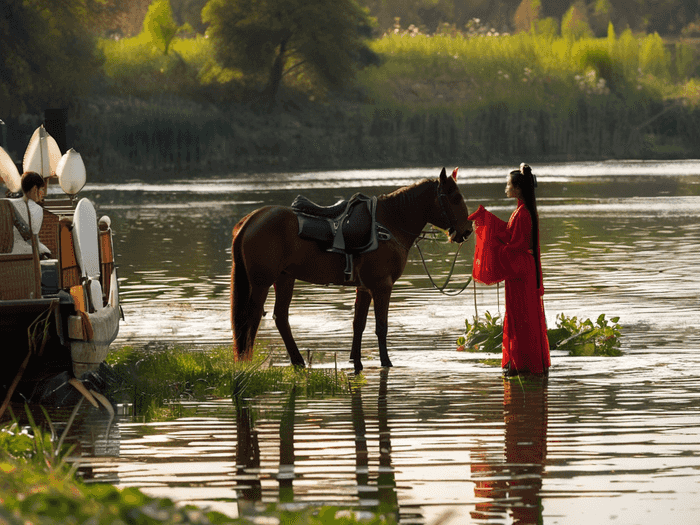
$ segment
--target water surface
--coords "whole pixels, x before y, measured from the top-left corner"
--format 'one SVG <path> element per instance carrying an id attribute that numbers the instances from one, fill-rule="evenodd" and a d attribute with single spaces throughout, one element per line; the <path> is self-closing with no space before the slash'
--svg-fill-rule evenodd
<path id="1" fill-rule="evenodd" d="M 366 382 L 351 396 L 328 399 L 270 396 L 236 408 L 229 399 L 191 405 L 186 416 L 169 423 L 143 424 L 124 418 L 111 427 L 108 444 L 98 437 L 93 470 L 95 478 L 220 509 L 232 515 L 251 512 L 259 503 L 334 504 L 396 513 L 403 523 L 430 523 L 448 512 L 447 523 L 699 523 L 700 515 L 700 430 L 699 327 L 700 161 L 628 162 L 536 165 L 547 320 L 552 327 L 559 312 L 580 317 L 620 316 L 623 327 L 623 358 L 575 358 L 553 350 L 551 375 L 546 385 L 502 383 L 499 370 L 480 361 L 493 355 L 456 353 L 455 340 L 475 313 L 503 311 L 503 288 L 479 286 L 452 298 L 432 290 L 417 251 L 412 250 L 405 274 L 395 285 L 389 319 L 389 350 L 395 367 L 386 374 L 379 371 L 371 318 L 364 339 Z M 192 178 L 167 184 L 90 184 L 85 192 L 113 221 L 125 318 L 116 345 L 230 344 L 229 307 L 230 231 L 247 212 L 266 204 L 288 204 L 300 193 L 325 205 L 359 191 L 373 196 L 439 174 L 439 168 L 241 175 L 214 179 Z M 348 373 L 354 289 L 297 284 L 290 322 L 303 353 L 338 352 L 341 373 Z M 505 220 L 515 206 L 503 194 L 508 167 L 460 169 L 460 185 L 470 210 L 482 204 Z M 425 241 L 428 268 L 438 282 L 447 275 L 456 246 Z M 462 246 L 452 286 L 459 287 L 470 275 L 473 239 Z M 264 318 L 259 335 L 281 349 L 281 341 L 270 318 Z"/>

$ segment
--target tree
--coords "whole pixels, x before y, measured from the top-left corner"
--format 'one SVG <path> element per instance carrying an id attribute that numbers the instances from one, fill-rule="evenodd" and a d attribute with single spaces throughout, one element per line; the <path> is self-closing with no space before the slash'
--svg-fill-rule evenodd
<path id="1" fill-rule="evenodd" d="M 96 49 L 94 37 L 86 31 L 88 5 L 96 0 L 4 0 L 0 5 L 0 116 L 13 117 L 28 111 L 36 112 L 49 107 L 64 107 L 90 89 L 90 80 L 100 69 L 102 59 Z"/>
<path id="2" fill-rule="evenodd" d="M 257 85 L 264 85 L 263 96 L 270 105 L 274 104 L 283 78 L 290 76 L 305 80 L 310 85 L 327 89 L 339 88 L 352 78 L 359 58 L 365 47 L 365 29 L 373 23 L 367 11 L 359 6 L 355 0 L 211 0 L 202 11 L 202 20 L 209 25 L 206 33 L 212 40 L 218 61 L 224 67 L 240 71 Z"/>
<path id="3" fill-rule="evenodd" d="M 541 9 L 541 4 L 540 0 L 522 0 L 517 9 L 514 16 L 514 25 L 516 32 L 528 32 L 535 24 L 539 17 Z"/>
<path id="4" fill-rule="evenodd" d="M 576 0 L 571 6 L 562 19 L 561 26 L 561 34 L 572 39 L 578 39 L 592 36 L 592 32 L 590 28 L 586 7 L 582 0 Z"/>
<path id="5" fill-rule="evenodd" d="M 191 26 L 187 23 L 181 26 L 177 25 L 174 20 L 170 0 L 154 0 L 150 6 L 144 20 L 144 31 L 148 33 L 151 37 L 151 42 L 166 55 L 173 40 L 178 33 L 192 30 Z"/>

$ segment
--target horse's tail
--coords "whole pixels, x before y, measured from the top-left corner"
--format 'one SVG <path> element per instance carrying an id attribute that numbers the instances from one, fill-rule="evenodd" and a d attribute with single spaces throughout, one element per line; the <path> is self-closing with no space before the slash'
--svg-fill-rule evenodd
<path id="1" fill-rule="evenodd" d="M 250 337 L 249 316 L 249 303 L 251 295 L 251 287 L 246 266 L 243 256 L 241 231 L 246 224 L 250 216 L 250 214 L 236 224 L 232 233 L 232 251 L 231 292 L 231 323 L 233 335 L 233 351 L 235 360 L 250 358 L 252 352 L 253 342 Z"/>

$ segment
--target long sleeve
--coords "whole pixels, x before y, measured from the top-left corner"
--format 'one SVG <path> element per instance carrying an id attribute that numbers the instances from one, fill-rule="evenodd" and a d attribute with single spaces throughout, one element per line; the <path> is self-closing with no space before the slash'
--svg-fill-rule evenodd
<path id="1" fill-rule="evenodd" d="M 485 284 L 493 284 L 511 278 L 519 278 L 527 265 L 525 258 L 532 257 L 531 253 L 532 237 L 531 230 L 532 224 L 529 212 L 521 202 L 518 207 L 513 213 L 507 223 L 480 206 L 470 219 L 476 221 L 477 225 L 475 230 L 477 238 L 473 268 L 473 278 Z"/>

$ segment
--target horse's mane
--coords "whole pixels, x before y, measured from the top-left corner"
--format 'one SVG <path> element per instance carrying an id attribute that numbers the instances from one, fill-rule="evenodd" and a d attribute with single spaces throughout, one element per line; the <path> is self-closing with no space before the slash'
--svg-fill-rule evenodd
<path id="1" fill-rule="evenodd" d="M 402 187 L 388 194 L 383 194 L 378 197 L 378 201 L 391 206 L 396 206 L 403 208 L 413 205 L 419 196 L 423 194 L 428 185 L 437 184 L 439 179 L 432 179 L 426 178 L 411 185 Z"/>

